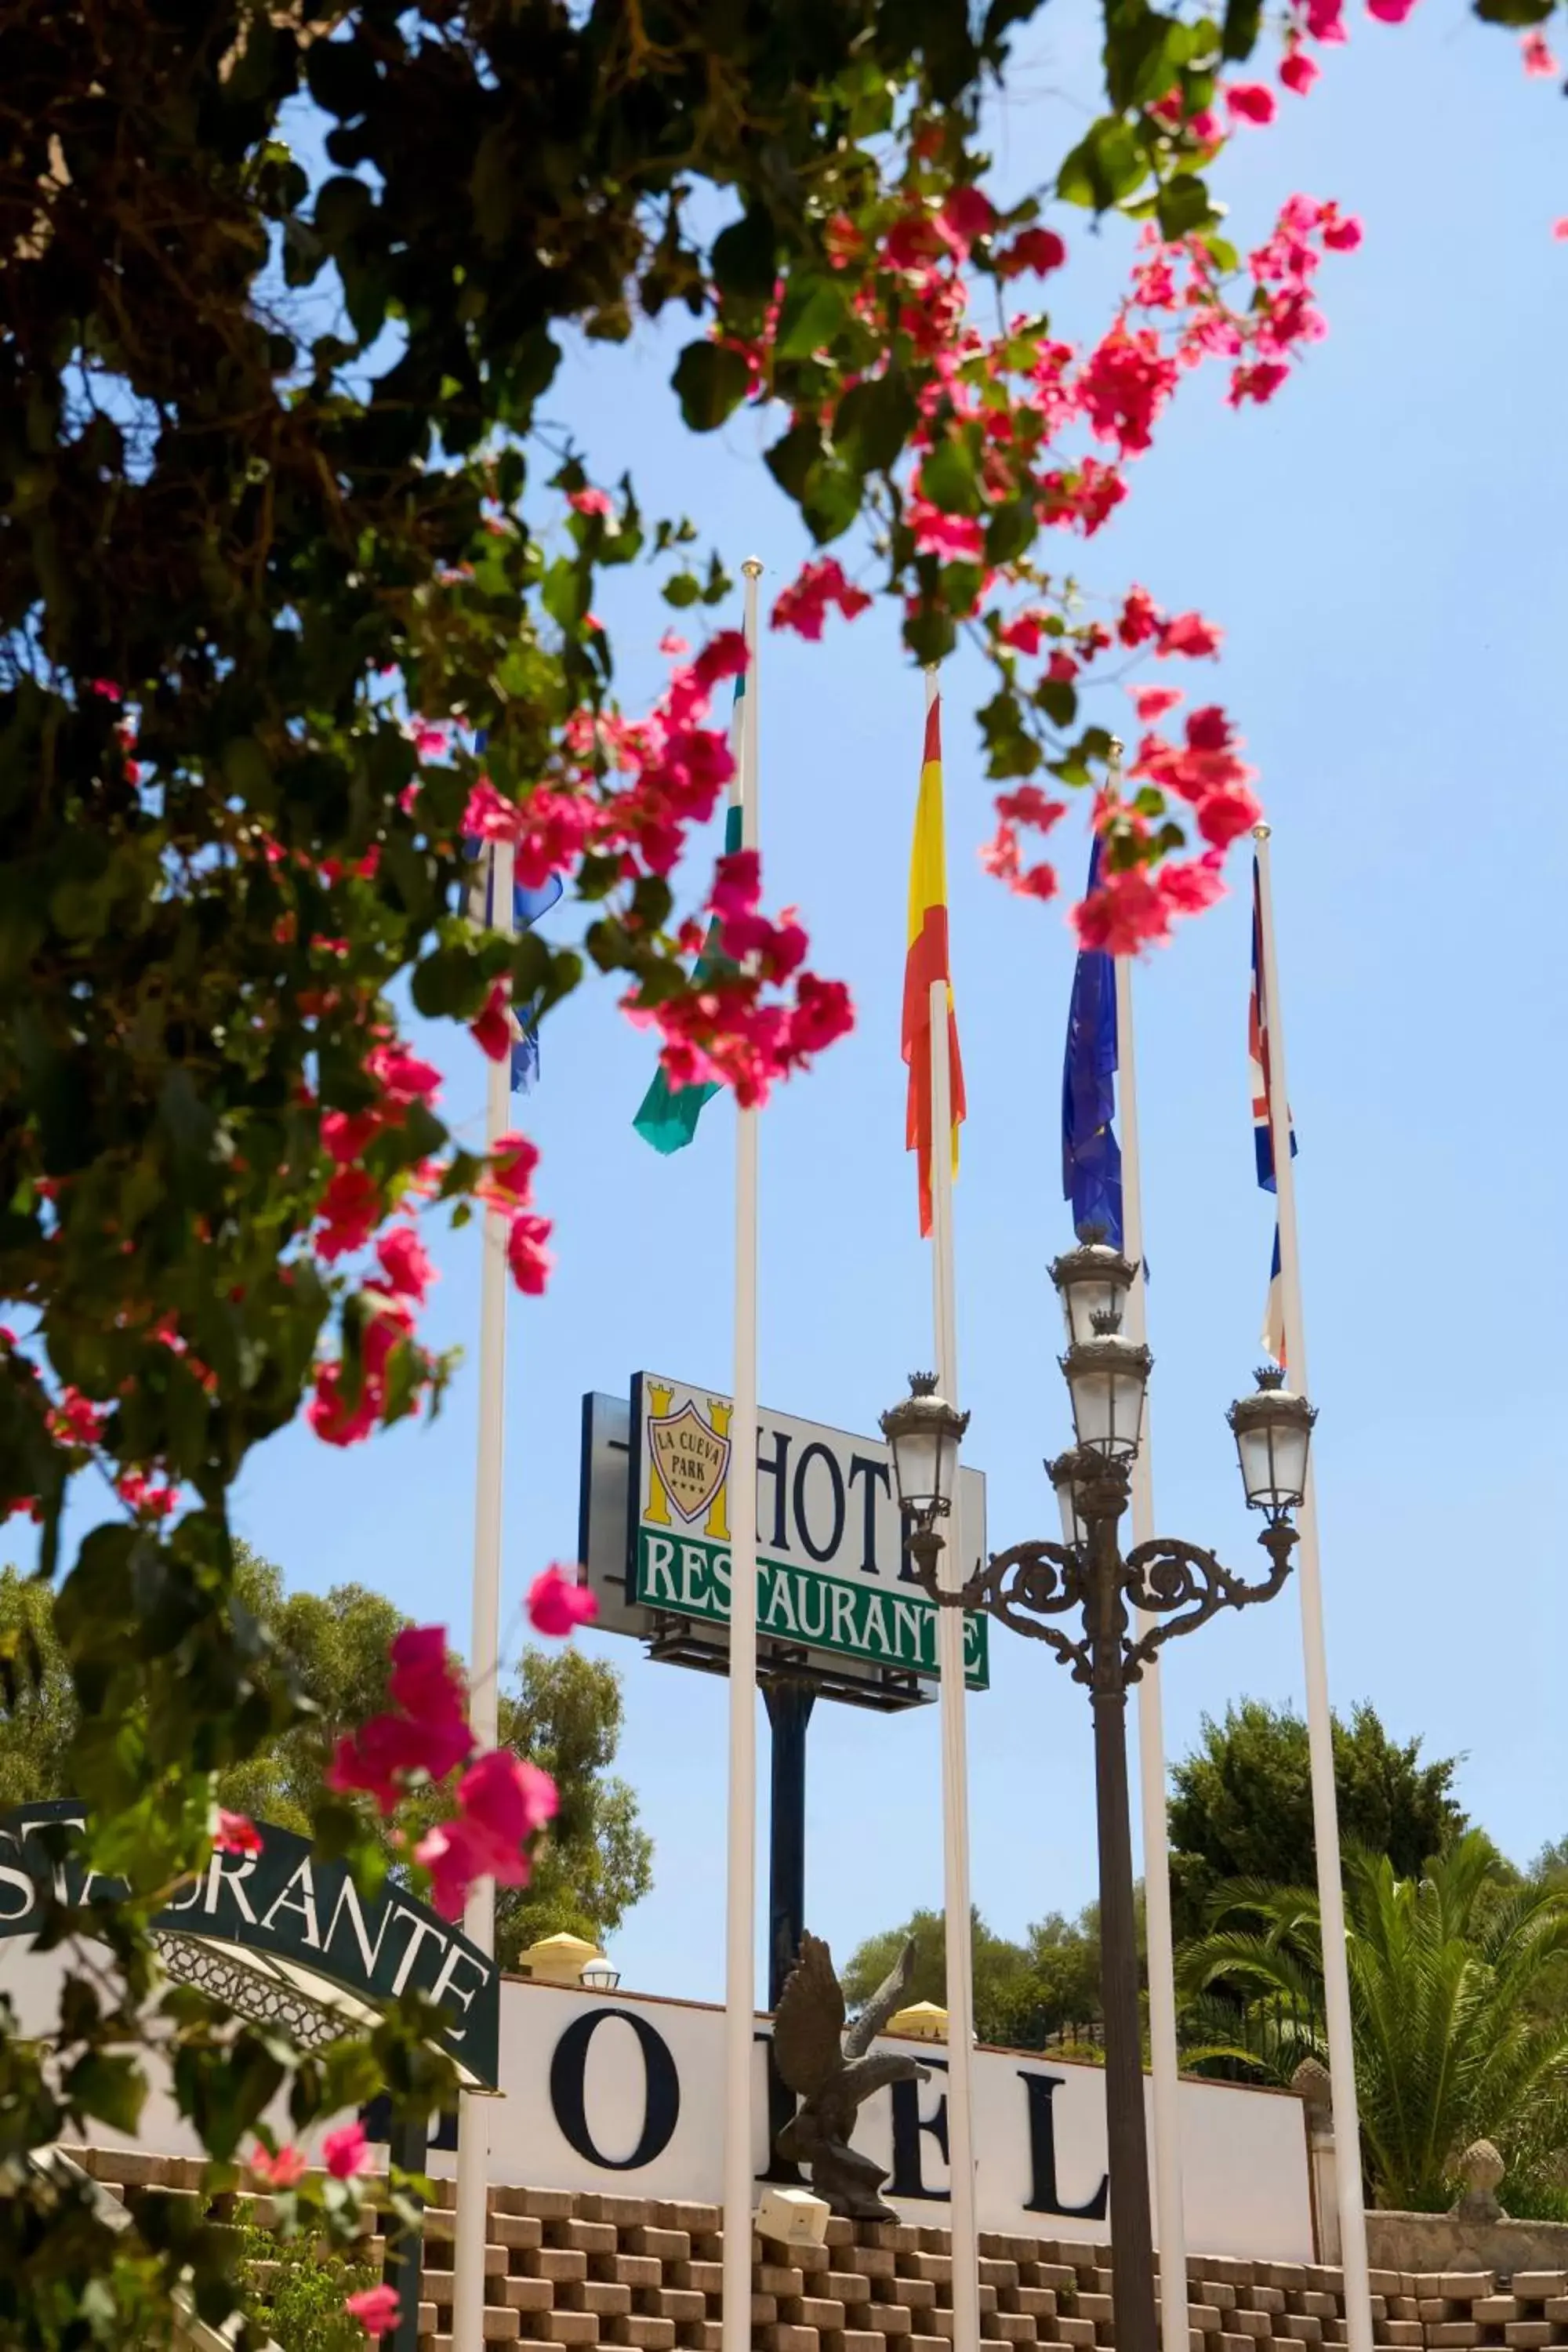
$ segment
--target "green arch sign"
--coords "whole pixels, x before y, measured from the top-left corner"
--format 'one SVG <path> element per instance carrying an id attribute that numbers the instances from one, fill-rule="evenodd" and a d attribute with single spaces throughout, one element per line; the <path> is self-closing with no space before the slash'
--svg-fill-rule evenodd
<path id="1" fill-rule="evenodd" d="M 436 2002 L 447 2020 L 440 2040 L 467 2088 L 494 2091 L 498 2083 L 500 1969 L 468 1938 L 402 1886 L 389 1881 L 374 1898 L 362 1897 L 344 1862 L 316 1858 L 309 1840 L 275 1825 L 257 1823 L 263 1847 L 258 1855 L 213 1854 L 206 1869 L 153 1916 L 153 1928 L 185 1948 L 240 1965 L 281 1997 L 301 2000 L 342 2019 L 345 2032 L 363 2024 L 382 2001 L 413 1987 Z M 42 1895 L 52 1875 L 58 1897 L 68 1902 L 125 1895 L 124 1883 L 89 1872 L 74 1855 L 58 1863 L 38 1833 L 51 1826 L 85 1826 L 86 1809 L 75 1800 L 23 1805 L 0 1816 L 0 1938 L 36 1934 L 43 1923 Z"/>

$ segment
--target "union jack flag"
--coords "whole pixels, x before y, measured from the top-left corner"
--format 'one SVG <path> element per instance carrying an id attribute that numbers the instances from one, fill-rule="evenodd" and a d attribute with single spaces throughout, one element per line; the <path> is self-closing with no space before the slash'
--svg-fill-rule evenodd
<path id="1" fill-rule="evenodd" d="M 1272 1074 L 1262 943 L 1261 888 L 1258 861 L 1255 854 L 1251 977 L 1248 1013 L 1248 1047 L 1257 1172 L 1259 1187 L 1270 1192 L 1278 1192 L 1270 1106 Z M 1287 1362 L 1279 1223 L 1277 1216 L 1269 1280 L 1261 1339 L 1266 1351 L 1283 1368 Z M 1290 1154 L 1294 1158 L 1298 1148 L 1293 1125 L 1288 1109 Z"/>

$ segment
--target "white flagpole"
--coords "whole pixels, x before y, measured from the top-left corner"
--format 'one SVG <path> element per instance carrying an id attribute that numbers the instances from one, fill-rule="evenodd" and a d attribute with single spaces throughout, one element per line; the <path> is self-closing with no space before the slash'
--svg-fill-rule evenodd
<path id="1" fill-rule="evenodd" d="M 1354 2056 L 1314 1482 L 1310 1454 L 1306 1492 L 1300 1512 L 1297 1572 L 1301 1601 L 1306 1698 L 1336 2158 L 1336 2177 L 1349 2352 L 1371 2352 L 1373 2337 Z M 1310 1394 L 1304 1334 L 1286 1056 L 1274 932 L 1268 824 L 1256 826 L 1271 1139 L 1276 1181 L 1283 1310 L 1288 1366 L 1292 1387 Z"/>
<path id="2" fill-rule="evenodd" d="M 1163 2352 L 1189 2352 L 1189 2309 L 1181 2158 L 1179 2082 L 1160 1667 L 1145 1665 L 1138 1688 L 1139 1752 L 1149 1977 L 1156 2216 L 1160 2269 Z M 1131 969 L 1130 958 L 1118 957 L 1115 965 L 1124 1253 L 1138 1270 L 1129 1298 L 1129 1337 L 1141 1343 L 1147 1339 Z M 1131 1527 L 1134 1545 L 1149 1541 L 1154 1534 L 1151 1416 L 1146 1403 L 1142 1444 L 1134 1460 L 1131 1485 Z M 1141 1610 L 1137 1626 L 1141 1637 L 1154 1621 Z"/>
<path id="3" fill-rule="evenodd" d="M 942 1608 L 937 1620 L 941 1729 L 944 1868 L 944 1911 L 949 2068 L 947 2088 L 953 2352 L 979 2352 L 980 2323 L 973 2114 L 973 1945 L 969 1867 L 963 1616 L 958 1610 Z M 948 982 L 944 977 L 931 985 L 932 1261 L 936 1368 L 941 1392 L 956 1409 L 959 1387 L 952 1211 L 952 1089 Z M 954 1492 L 948 1542 L 941 1557 L 946 1582 L 954 1590 L 965 1581 L 966 1562 L 958 1493 Z M 938 694 L 935 670 L 926 669 L 926 708 L 928 715 Z"/>
<path id="4" fill-rule="evenodd" d="M 729 1485 L 731 1561 L 729 1648 L 729 1795 L 723 2209 L 722 2352 L 751 2352 L 753 2179 L 752 2079 L 754 2021 L 756 1727 L 756 1406 L 758 1112 L 737 1108 L 734 1357 Z M 742 733 L 742 835 L 743 847 L 758 844 L 758 583 L 763 567 L 755 558 L 745 561 L 745 635 L 749 656 Z"/>
<path id="5" fill-rule="evenodd" d="M 502 1484 L 504 1452 L 507 1276 L 507 1222 L 492 1210 L 484 1218 L 480 1309 L 478 1460 L 468 1715 L 478 1748 L 492 1749 L 498 1741 Z M 489 2131 L 489 2103 L 472 2093 L 461 2095 L 454 2220 L 453 2352 L 482 2352 Z M 509 937 L 514 933 L 514 850 L 511 843 L 497 842 L 490 847 L 489 924 Z M 510 1126 L 511 1054 L 509 1049 L 488 1068 L 486 1142 L 490 1150 Z M 463 1918 L 466 1935 L 487 1956 L 494 1951 L 495 1892 L 493 1880 L 486 1876 L 471 1890 Z"/>

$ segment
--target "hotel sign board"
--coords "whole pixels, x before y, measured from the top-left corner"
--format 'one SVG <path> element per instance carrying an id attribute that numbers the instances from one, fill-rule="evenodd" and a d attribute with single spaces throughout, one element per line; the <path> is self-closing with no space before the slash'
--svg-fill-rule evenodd
<path id="1" fill-rule="evenodd" d="M 759 1413 L 757 1485 L 757 1607 L 761 1669 L 804 1671 L 834 1696 L 874 1706 L 908 1706 L 931 1695 L 937 1675 L 936 1607 L 920 1588 L 905 1549 L 886 1443 L 763 1409 Z M 582 1549 L 605 1629 L 643 1634 L 657 1654 L 721 1669 L 726 1649 L 731 1583 L 731 1402 L 721 1391 L 644 1371 L 633 1379 L 629 1410 L 607 1396 L 584 1399 Z M 972 1566 L 984 1557 L 984 1477 L 963 1469 L 953 1535 Z M 972 1690 L 988 1687 L 987 1620 L 973 1612 L 965 1618 L 965 1678 Z"/>

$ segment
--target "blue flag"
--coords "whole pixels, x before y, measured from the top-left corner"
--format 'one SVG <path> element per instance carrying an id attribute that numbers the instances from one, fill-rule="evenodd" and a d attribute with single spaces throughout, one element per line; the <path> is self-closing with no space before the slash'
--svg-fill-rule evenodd
<path id="1" fill-rule="evenodd" d="M 1110 1244 L 1120 1251 L 1123 1238 L 1121 1155 L 1113 1129 L 1118 1041 L 1114 961 L 1108 952 L 1081 950 L 1077 957 L 1068 1015 L 1064 1062 L 1062 1106 L 1063 1192 L 1072 1207 L 1074 1228 L 1091 1223 L 1104 1228 Z M 1100 874 L 1100 845 L 1097 837 L 1091 854 L 1088 887 L 1091 892 Z"/>

